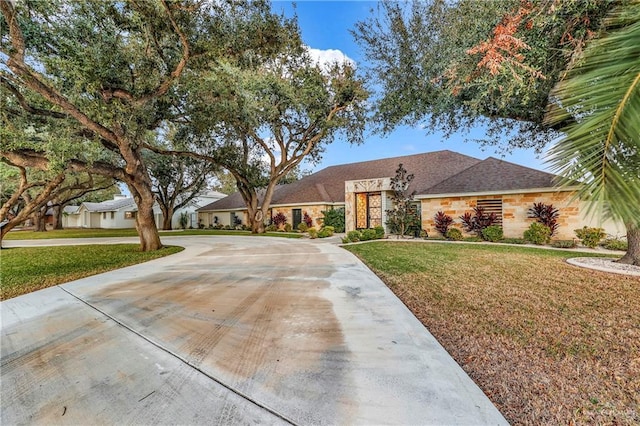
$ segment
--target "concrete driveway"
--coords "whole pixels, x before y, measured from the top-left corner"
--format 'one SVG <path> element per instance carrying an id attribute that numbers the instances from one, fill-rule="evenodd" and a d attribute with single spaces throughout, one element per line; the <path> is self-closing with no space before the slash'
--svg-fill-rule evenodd
<path id="1" fill-rule="evenodd" d="M 163 243 L 186 246 L 186 250 L 176 255 L 50 288 L 1 303 L 1 424 L 357 424 L 507 424 L 487 398 L 403 304 L 357 258 L 337 246 L 320 241 L 246 237 L 164 237 Z"/>

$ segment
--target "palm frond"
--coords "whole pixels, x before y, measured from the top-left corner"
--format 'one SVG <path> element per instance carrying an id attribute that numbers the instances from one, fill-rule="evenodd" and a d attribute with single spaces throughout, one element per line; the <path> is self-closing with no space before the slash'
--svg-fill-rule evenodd
<path id="1" fill-rule="evenodd" d="M 548 152 L 547 160 L 553 171 L 565 178 L 566 182 L 581 180 L 580 197 L 591 201 L 588 205 L 590 214 L 595 209 L 604 214 L 640 226 L 640 0 L 636 0 L 613 13 L 608 22 L 608 31 L 590 45 L 585 50 L 582 58 L 553 91 L 552 96 L 558 100 L 558 105 L 550 111 L 547 118 L 549 125 L 567 121 L 571 123 L 562 129 L 563 135 Z"/>

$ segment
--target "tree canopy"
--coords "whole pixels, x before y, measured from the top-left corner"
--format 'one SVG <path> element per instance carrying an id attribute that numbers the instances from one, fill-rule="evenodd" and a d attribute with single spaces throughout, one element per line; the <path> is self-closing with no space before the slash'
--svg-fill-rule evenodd
<path id="1" fill-rule="evenodd" d="M 352 34 L 363 49 L 370 65 L 367 71 L 371 79 L 379 83 L 379 92 L 374 105 L 375 121 L 380 123 L 380 129 L 386 133 L 399 125 L 427 124 L 427 131 L 441 130 L 448 134 L 467 130 L 476 125 L 485 125 L 488 133 L 479 143 L 495 145 L 505 150 L 516 148 L 535 148 L 539 150 L 558 135 L 557 130 L 562 123 L 551 125 L 544 120 L 550 92 L 588 40 L 596 34 L 606 13 L 612 6 L 611 2 L 574 2 L 502 0 L 485 1 L 469 0 L 429 0 L 408 2 L 382 1 L 368 19 L 357 24 Z"/>
<path id="2" fill-rule="evenodd" d="M 362 142 L 365 119 L 365 101 L 368 95 L 362 80 L 356 76 L 354 67 L 350 63 L 324 65 L 313 63 L 307 51 L 297 40 L 297 28 L 291 35 L 292 43 L 277 56 L 249 65 L 230 62 L 217 65 L 191 89 L 189 107 L 190 123 L 183 126 L 181 132 L 184 151 L 175 153 L 203 158 L 222 166 L 236 179 L 236 185 L 247 206 L 250 224 L 254 232 L 264 232 L 264 220 L 276 185 L 296 171 L 303 160 L 318 161 L 325 146 L 333 141 L 337 134 L 343 134 L 348 141 L 354 143 Z"/>
<path id="3" fill-rule="evenodd" d="M 153 1 L 111 2 L 92 0 L 59 1 L 47 2 L 0 2 L 3 19 L 0 29 L 2 66 L 0 74 L 3 90 L 10 95 L 13 103 L 31 115 L 59 120 L 55 135 L 57 142 L 46 145 L 16 137 L 1 145 L 2 154 L 9 152 L 25 166 L 38 162 L 39 167 L 50 168 L 56 160 L 51 152 L 73 150 L 78 156 L 73 156 L 75 168 L 93 169 L 126 183 L 137 204 L 136 226 L 143 250 L 154 250 L 161 246 L 152 211 L 155 196 L 143 153 L 154 146 L 161 126 L 167 122 L 184 123 L 191 119 L 185 113 L 190 84 L 199 80 L 205 70 L 211 76 L 219 69 L 218 64 L 226 62 L 242 65 L 250 65 L 274 56 L 287 44 L 296 42 L 295 23 L 272 13 L 268 2 L 185 2 Z M 103 154 L 99 164 L 82 156 L 88 143 L 98 146 Z M 53 137 L 53 133 L 39 133 Z"/>

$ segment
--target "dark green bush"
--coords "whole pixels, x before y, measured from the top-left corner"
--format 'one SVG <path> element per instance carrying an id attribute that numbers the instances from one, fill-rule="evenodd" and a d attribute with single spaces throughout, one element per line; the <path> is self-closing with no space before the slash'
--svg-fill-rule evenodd
<path id="1" fill-rule="evenodd" d="M 363 229 L 361 232 L 361 241 L 366 241 L 376 239 L 376 231 L 373 229 Z"/>
<path id="2" fill-rule="evenodd" d="M 337 209 L 333 209 L 326 211 L 322 211 L 323 217 L 323 224 L 325 227 L 329 226 L 333 227 L 335 232 L 341 233 L 345 232 L 345 208 L 339 208 Z"/>
<path id="3" fill-rule="evenodd" d="M 292 225 L 289 223 L 285 223 L 284 226 L 284 231 L 287 232 L 291 232 L 292 230 Z"/>
<path id="4" fill-rule="evenodd" d="M 383 239 L 385 236 L 385 230 L 383 226 L 377 226 L 373 228 L 375 232 L 376 236 L 375 238 L 378 239 Z"/>
<path id="5" fill-rule="evenodd" d="M 318 233 L 318 238 L 324 238 L 329 237 L 334 235 L 334 228 L 331 226 L 324 226 Z"/>
<path id="6" fill-rule="evenodd" d="M 573 240 L 556 240 L 552 241 L 551 246 L 555 248 L 576 248 L 577 246 L 576 242 Z"/>
<path id="7" fill-rule="evenodd" d="M 550 239 L 551 232 L 550 228 L 545 225 L 538 222 L 535 222 L 530 225 L 529 229 L 524 232 L 524 239 L 534 244 L 541 245 L 548 243 Z"/>
<path id="8" fill-rule="evenodd" d="M 353 230 L 355 231 L 349 231 L 346 238 L 351 242 L 357 242 L 361 240 L 361 232 L 357 230 Z"/>
<path id="9" fill-rule="evenodd" d="M 266 226 L 265 229 L 268 232 L 273 232 L 277 231 L 278 227 L 274 224 L 273 224 Z"/>
<path id="10" fill-rule="evenodd" d="M 611 238 L 604 240 L 602 244 L 601 244 L 605 249 L 612 250 L 616 250 L 627 251 L 628 249 L 628 242 L 624 240 L 614 238 Z"/>
<path id="11" fill-rule="evenodd" d="M 301 222 L 297 227 L 297 230 L 301 232 L 306 232 L 308 229 L 308 227 L 306 223 L 305 222 Z"/>
<path id="12" fill-rule="evenodd" d="M 459 229 L 455 228 L 449 228 L 446 234 L 446 238 L 449 240 L 457 241 L 461 241 L 463 238 L 462 232 Z"/>
<path id="13" fill-rule="evenodd" d="M 497 242 L 503 238 L 503 230 L 501 226 L 496 225 L 492 225 L 482 229 L 481 233 L 484 240 L 492 242 Z"/>
<path id="14" fill-rule="evenodd" d="M 582 229 L 578 229 L 574 230 L 577 237 L 582 240 L 582 244 L 587 247 L 592 248 L 597 247 L 600 242 L 606 235 L 606 234 L 602 228 L 590 228 L 585 225 Z"/>

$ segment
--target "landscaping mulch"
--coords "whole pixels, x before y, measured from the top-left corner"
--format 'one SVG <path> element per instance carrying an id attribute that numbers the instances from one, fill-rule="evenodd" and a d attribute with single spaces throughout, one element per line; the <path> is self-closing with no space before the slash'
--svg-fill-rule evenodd
<path id="1" fill-rule="evenodd" d="M 348 247 L 368 264 L 398 296 L 490 398 L 510 423 L 530 425 L 549 424 L 609 424 L 632 425 L 640 422 L 640 278 L 613 274 L 570 266 L 564 260 L 576 254 L 512 247 L 396 243 L 382 242 Z"/>

